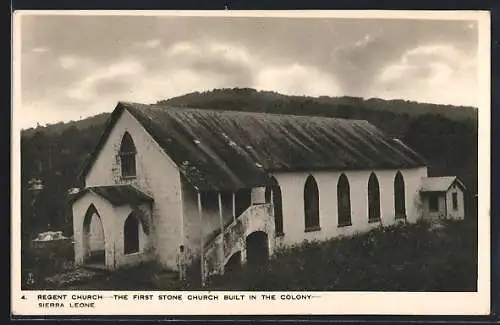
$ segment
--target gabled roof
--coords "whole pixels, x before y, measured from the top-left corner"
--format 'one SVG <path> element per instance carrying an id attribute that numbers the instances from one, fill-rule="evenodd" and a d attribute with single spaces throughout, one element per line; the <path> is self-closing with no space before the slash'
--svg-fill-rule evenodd
<path id="1" fill-rule="evenodd" d="M 171 107 L 120 102 L 112 114 L 102 137 L 96 149 L 85 166 L 81 176 L 86 175 L 120 115 L 125 110 L 131 113 L 177 165 L 184 176 L 192 185 L 201 190 L 236 190 L 242 188 L 267 184 L 268 180 L 268 173 L 278 171 L 306 171 L 332 169 L 342 170 L 365 169 L 395 169 L 419 167 L 426 165 L 424 159 L 400 141 L 390 138 L 367 121 L 305 116 L 229 111 L 221 111 Z"/>
<path id="2" fill-rule="evenodd" d="M 73 202 L 77 200 L 85 194 L 90 192 L 98 195 L 102 197 L 108 201 L 112 204 L 116 206 L 126 205 L 130 204 L 132 205 L 139 204 L 147 202 L 152 202 L 153 198 L 141 191 L 130 185 L 117 185 L 115 186 L 100 186 L 88 187 L 84 189 L 76 194 L 72 195 L 70 201 Z"/>
<path id="3" fill-rule="evenodd" d="M 422 179 L 421 188 L 421 192 L 445 192 L 455 183 L 460 186 L 462 190 L 465 190 L 465 186 L 457 177 L 453 176 L 444 176 L 442 177 L 428 177 Z"/>

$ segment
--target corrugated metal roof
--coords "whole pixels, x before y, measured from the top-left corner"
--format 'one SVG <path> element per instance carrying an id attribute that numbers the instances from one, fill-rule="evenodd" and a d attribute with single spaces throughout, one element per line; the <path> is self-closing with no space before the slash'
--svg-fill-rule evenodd
<path id="1" fill-rule="evenodd" d="M 444 176 L 442 177 L 431 177 L 423 178 L 421 185 L 421 192 L 446 192 L 452 185 L 456 181 L 459 186 L 463 189 L 466 189 L 462 182 L 455 176 Z"/>
<path id="2" fill-rule="evenodd" d="M 229 111 L 221 111 L 171 107 L 120 102 L 111 117 L 110 122 L 96 150 L 84 169 L 83 174 L 87 172 L 122 110 L 126 109 L 138 120 L 179 167 L 186 179 L 198 189 L 207 190 L 230 190 L 267 184 L 269 171 L 302 171 L 333 169 L 342 170 L 365 169 L 395 169 L 416 167 L 425 165 L 423 158 L 398 140 L 390 138 L 367 121 L 305 116 Z"/>
<path id="3" fill-rule="evenodd" d="M 201 189 L 236 189 L 251 186 L 266 184 L 268 171 L 285 171 L 331 169 L 356 169 L 407 168 L 425 165 L 423 159 L 413 151 L 398 141 L 390 138 L 366 121 L 318 117 L 243 112 L 206 110 L 143 105 L 134 103 L 121 103 L 137 119 L 179 166 L 186 177 L 196 186 Z"/>
<path id="4" fill-rule="evenodd" d="M 107 200 L 112 204 L 116 206 L 131 204 L 140 204 L 145 202 L 149 202 L 153 201 L 153 198 L 132 186 L 130 185 L 117 185 L 115 186 L 100 186 L 88 187 L 76 194 L 71 197 L 71 201 L 73 202 L 84 195 L 84 194 L 89 192 L 93 192 L 101 196 Z"/>

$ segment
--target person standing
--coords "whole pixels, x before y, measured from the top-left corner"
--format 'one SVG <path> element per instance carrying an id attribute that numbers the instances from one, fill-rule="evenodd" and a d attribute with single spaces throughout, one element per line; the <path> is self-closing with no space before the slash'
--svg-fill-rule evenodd
<path id="1" fill-rule="evenodd" d="M 179 251 L 177 257 L 177 264 L 179 272 L 179 280 L 181 281 L 185 281 L 186 279 L 186 268 L 187 268 L 186 264 L 187 264 L 185 251 L 184 249 L 184 245 L 180 245 L 179 247 Z"/>

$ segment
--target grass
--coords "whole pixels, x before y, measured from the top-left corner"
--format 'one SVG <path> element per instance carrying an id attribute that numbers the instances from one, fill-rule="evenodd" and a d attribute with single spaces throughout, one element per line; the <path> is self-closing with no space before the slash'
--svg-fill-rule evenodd
<path id="1" fill-rule="evenodd" d="M 244 266 L 239 272 L 210 278 L 205 289 L 212 290 L 313 291 L 476 291 L 477 271 L 477 227 L 474 221 L 445 221 L 442 227 L 434 228 L 424 222 L 377 228 L 369 232 L 350 237 L 338 238 L 323 242 L 306 242 L 288 249 L 278 251 L 274 257 L 261 267 Z M 112 273 L 106 273 L 89 280 L 65 287 L 74 290 L 200 290 L 199 277 L 199 265 L 192 268 L 188 273 L 189 284 L 180 284 L 172 274 L 163 273 L 154 265 L 149 263 L 116 271 Z"/>
<path id="2" fill-rule="evenodd" d="M 67 271 L 73 267 L 74 255 L 74 248 L 71 240 L 61 240 L 46 242 L 33 243 L 28 239 L 24 239 L 21 249 L 21 255 L 22 283 L 21 285 L 22 289 L 34 289 L 38 288 L 38 284 L 30 285 L 26 282 L 29 273 L 33 274 L 36 283 L 43 283 L 43 279 L 50 276 Z"/>
<path id="3" fill-rule="evenodd" d="M 291 249 L 281 251 L 263 267 L 245 267 L 237 274 L 215 277 L 210 280 L 209 288 L 213 290 L 260 290 L 283 291 L 291 290 L 334 291 L 477 291 L 477 227 L 470 221 L 446 221 L 441 228 L 431 229 L 429 224 L 422 222 L 415 224 L 406 224 L 374 229 L 370 232 L 351 237 L 333 239 L 326 242 L 306 242 Z"/>

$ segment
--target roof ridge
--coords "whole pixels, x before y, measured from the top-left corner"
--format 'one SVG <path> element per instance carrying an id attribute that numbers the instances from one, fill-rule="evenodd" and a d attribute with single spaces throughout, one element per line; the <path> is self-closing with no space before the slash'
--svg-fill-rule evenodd
<path id="1" fill-rule="evenodd" d="M 268 182 L 268 172 L 338 169 L 390 169 L 413 168 L 426 165 L 421 157 L 404 145 L 390 137 L 383 131 L 367 121 L 318 116 L 224 110 L 194 108 L 120 101 L 110 117 L 102 137 L 85 166 L 84 173 L 89 171 L 113 128 L 126 110 L 134 118 L 178 167 L 190 184 L 200 189 L 233 190 L 244 187 L 260 186 Z"/>
<path id="2" fill-rule="evenodd" d="M 309 119 L 324 119 L 335 120 L 347 123 L 366 123 L 372 125 L 367 119 L 351 119 L 339 117 L 325 116 L 301 114 L 282 113 L 272 112 L 260 112 L 241 110 L 216 109 L 212 108 L 203 108 L 188 106 L 183 107 L 181 106 L 176 106 L 161 104 L 145 104 L 137 102 L 125 101 L 119 101 L 118 103 L 125 106 L 138 106 L 142 108 L 155 110 L 159 111 L 166 110 L 182 112 L 193 111 L 193 112 L 225 114 L 244 115 L 253 115 L 258 116 L 260 115 L 282 117 L 298 118 Z"/>

